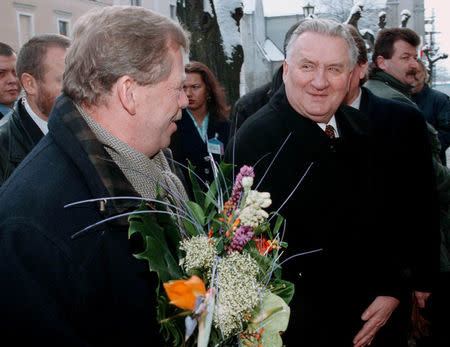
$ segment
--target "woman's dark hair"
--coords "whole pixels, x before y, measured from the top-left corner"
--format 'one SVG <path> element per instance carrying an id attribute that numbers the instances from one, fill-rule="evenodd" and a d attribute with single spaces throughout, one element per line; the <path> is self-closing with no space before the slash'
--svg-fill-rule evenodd
<path id="1" fill-rule="evenodd" d="M 209 113 L 213 117 L 218 121 L 224 121 L 228 120 L 229 116 L 230 107 L 226 103 L 226 98 L 224 90 L 219 83 L 209 68 L 204 64 L 200 62 L 196 61 L 190 61 L 190 63 L 185 66 L 185 73 L 198 73 L 201 75 L 202 79 L 206 86 L 207 92 L 207 108 Z"/>

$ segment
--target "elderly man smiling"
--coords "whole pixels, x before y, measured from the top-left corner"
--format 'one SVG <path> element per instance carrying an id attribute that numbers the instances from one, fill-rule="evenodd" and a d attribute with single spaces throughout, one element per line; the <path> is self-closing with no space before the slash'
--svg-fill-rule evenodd
<path id="1" fill-rule="evenodd" d="M 289 327 L 283 339 L 290 346 L 363 346 L 377 343 L 376 333 L 387 321 L 399 302 L 395 297 L 402 285 L 399 281 L 400 267 L 395 260 L 392 244 L 385 242 L 382 225 L 386 222 L 371 198 L 374 190 L 370 169 L 372 165 L 368 121 L 367 117 L 356 110 L 345 106 L 340 106 L 348 90 L 350 77 L 358 54 L 353 38 L 340 23 L 322 19 L 312 19 L 302 22 L 293 34 L 287 47 L 287 56 L 283 68 L 284 85 L 272 98 L 269 103 L 246 121 L 228 146 L 226 156 L 230 162 L 234 156 L 236 164 L 255 165 L 256 182 L 262 179 L 259 190 L 271 192 L 274 210 L 281 208 L 280 212 L 287 220 L 284 238 L 288 246 L 283 256 L 288 259 L 283 266 L 283 275 L 296 284 L 294 299 L 291 304 L 291 318 Z"/>

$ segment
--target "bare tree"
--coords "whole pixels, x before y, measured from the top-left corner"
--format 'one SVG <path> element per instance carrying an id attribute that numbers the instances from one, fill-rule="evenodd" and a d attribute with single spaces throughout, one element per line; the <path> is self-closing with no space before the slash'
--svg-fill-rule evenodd
<path id="1" fill-rule="evenodd" d="M 191 33 L 191 48 L 190 59 L 200 61 L 207 65 L 212 71 L 225 88 L 228 104 L 232 105 L 239 97 L 240 72 L 243 61 L 243 50 L 240 37 L 240 21 L 243 15 L 243 9 L 242 0 L 178 0 L 177 5 L 177 15 L 179 19 Z"/>

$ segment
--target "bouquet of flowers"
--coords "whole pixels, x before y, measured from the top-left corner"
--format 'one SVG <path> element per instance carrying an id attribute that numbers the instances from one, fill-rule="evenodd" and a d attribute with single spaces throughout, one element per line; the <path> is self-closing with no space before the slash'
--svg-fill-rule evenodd
<path id="1" fill-rule="evenodd" d="M 233 183 L 227 178 L 231 172 L 233 166 L 222 163 L 216 168 L 216 180 L 210 184 L 206 193 L 201 190 L 192 169 L 190 173 L 195 200 L 185 202 L 185 209 L 167 210 L 167 204 L 157 201 L 142 203 L 139 209 L 129 217 L 130 224 L 129 236 L 138 232 L 143 236 L 145 251 L 134 256 L 148 261 L 150 270 L 157 272 L 163 286 L 158 288 L 158 319 L 161 324 L 161 331 L 168 345 L 228 346 L 232 345 L 255 346 L 282 346 L 281 334 L 287 328 L 290 312 L 288 305 L 294 293 L 294 284 L 281 279 L 280 257 L 287 244 L 281 241 L 280 233 L 284 219 L 276 213 L 269 214 L 264 210 L 271 205 L 270 193 L 252 190 L 254 176 L 253 167 L 243 166 Z"/>

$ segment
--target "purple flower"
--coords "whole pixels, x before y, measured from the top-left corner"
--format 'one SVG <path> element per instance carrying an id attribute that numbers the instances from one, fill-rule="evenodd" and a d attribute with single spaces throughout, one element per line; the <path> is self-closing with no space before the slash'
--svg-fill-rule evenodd
<path id="1" fill-rule="evenodd" d="M 250 226 L 240 226 L 236 231 L 234 235 L 233 239 L 228 248 L 228 253 L 230 253 L 234 251 L 242 251 L 243 248 L 248 241 L 250 241 L 253 235 L 253 228 Z"/>
<path id="2" fill-rule="evenodd" d="M 234 209 L 238 206 L 242 193 L 243 188 L 242 185 L 242 179 L 245 177 L 250 177 L 254 178 L 255 176 L 253 167 L 245 165 L 243 166 L 242 166 L 239 173 L 236 177 L 231 196 L 228 203 L 228 208 L 226 209 L 226 213 L 229 217 L 230 213 L 231 215 L 232 209 Z"/>

